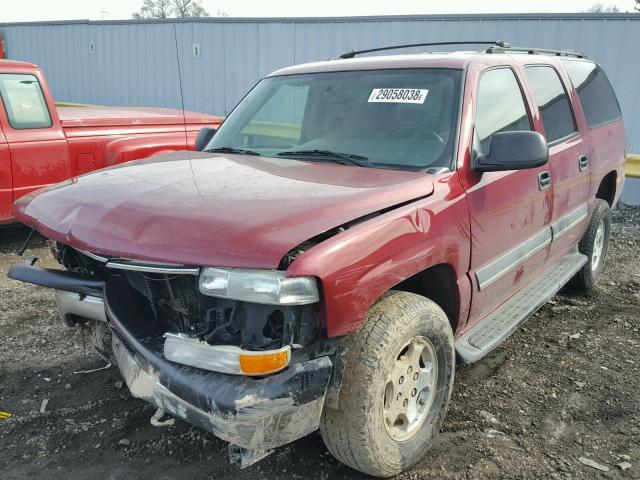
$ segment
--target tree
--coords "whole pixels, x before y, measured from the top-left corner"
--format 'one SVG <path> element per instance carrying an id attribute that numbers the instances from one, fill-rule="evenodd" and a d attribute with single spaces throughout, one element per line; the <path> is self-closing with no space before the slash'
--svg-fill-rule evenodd
<path id="1" fill-rule="evenodd" d="M 133 18 L 138 19 L 169 18 L 171 16 L 172 10 L 172 0 L 143 0 L 143 4 L 138 12 L 133 13 Z"/>
<path id="2" fill-rule="evenodd" d="M 640 12 L 640 0 L 635 0 L 635 5 L 634 9 L 639 12 Z"/>
<path id="3" fill-rule="evenodd" d="M 173 0 L 174 7 L 174 11 L 177 17 L 202 17 L 209 16 L 208 12 L 201 6 L 199 0 Z"/>
<path id="4" fill-rule="evenodd" d="M 133 13 L 132 17 L 135 19 L 156 19 L 173 18 L 200 17 L 209 16 L 208 12 L 200 5 L 201 0 L 143 0 L 143 4 L 138 12 Z"/>
<path id="5" fill-rule="evenodd" d="M 601 3 L 596 3 L 585 12 L 588 13 L 618 13 L 621 11 L 619 7 L 615 5 L 610 5 L 606 6 Z M 636 4 L 640 2 L 640 0 L 636 0 Z"/>

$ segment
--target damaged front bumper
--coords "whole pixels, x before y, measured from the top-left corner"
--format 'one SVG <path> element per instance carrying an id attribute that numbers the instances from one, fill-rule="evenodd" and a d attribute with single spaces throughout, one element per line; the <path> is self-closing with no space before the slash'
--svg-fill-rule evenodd
<path id="1" fill-rule="evenodd" d="M 326 356 L 310 359 L 294 358 L 285 371 L 259 378 L 212 372 L 168 361 L 163 357 L 162 338 L 150 338 L 138 331 L 133 315 L 110 307 L 119 305 L 109 300 L 109 288 L 98 294 L 99 285 L 88 283 L 86 278 L 63 271 L 54 271 L 27 266 L 20 266 L 9 273 L 12 278 L 48 287 L 66 289 L 55 293 L 62 318 L 70 325 L 77 317 L 107 322 L 113 334 L 112 347 L 120 371 L 132 395 L 148 402 L 180 419 L 211 432 L 236 447 L 236 459 L 244 466 L 251 464 L 267 451 L 294 441 L 313 432 L 318 428 L 332 369 L 332 360 Z"/>
<path id="2" fill-rule="evenodd" d="M 113 351 L 121 373 L 133 396 L 143 399 L 182 420 L 209 431 L 218 437 L 243 449 L 254 451 L 264 451 L 292 442 L 313 432 L 318 428 L 331 368 L 331 363 L 328 356 L 292 365 L 288 370 L 278 375 L 262 379 L 250 379 L 215 373 L 203 372 L 187 367 L 173 367 L 160 370 L 135 352 L 131 351 L 118 337 L 114 335 Z M 177 379 L 175 370 L 182 370 Z"/>

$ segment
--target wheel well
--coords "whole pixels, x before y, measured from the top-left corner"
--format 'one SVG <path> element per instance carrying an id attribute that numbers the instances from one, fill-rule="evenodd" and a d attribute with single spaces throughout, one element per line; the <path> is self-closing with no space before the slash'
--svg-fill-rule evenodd
<path id="1" fill-rule="evenodd" d="M 393 290 L 403 291 L 418 294 L 428 298 L 433 301 L 443 309 L 449 319 L 453 331 L 456 331 L 459 317 L 460 299 L 456 281 L 455 273 L 452 267 L 446 264 L 440 264 L 431 267 L 408 278 L 394 287 Z"/>
<path id="2" fill-rule="evenodd" d="M 595 197 L 604 200 L 608 202 L 610 207 L 612 207 L 615 198 L 617 178 L 617 173 L 613 171 L 607 174 L 602 180 L 599 186 Z"/>

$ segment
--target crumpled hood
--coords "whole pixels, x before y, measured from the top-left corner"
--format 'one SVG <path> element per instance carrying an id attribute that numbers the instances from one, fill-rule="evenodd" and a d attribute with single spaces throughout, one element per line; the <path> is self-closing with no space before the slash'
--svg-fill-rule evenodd
<path id="1" fill-rule="evenodd" d="M 276 268 L 285 254 L 301 243 L 325 231 L 370 213 L 431 194 L 433 190 L 433 177 L 429 174 L 347 166 L 329 163 L 195 152 L 178 152 L 140 161 L 132 162 L 78 177 L 21 198 L 14 206 L 15 217 L 56 241 L 91 252 L 124 258 L 190 265 L 267 268 Z"/>

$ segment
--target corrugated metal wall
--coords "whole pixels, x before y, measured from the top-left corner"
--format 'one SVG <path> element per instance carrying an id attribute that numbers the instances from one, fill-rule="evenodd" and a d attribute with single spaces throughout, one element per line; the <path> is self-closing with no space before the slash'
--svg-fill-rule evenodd
<path id="1" fill-rule="evenodd" d="M 43 68 L 56 98 L 60 100 L 112 105 L 181 106 L 174 32 L 175 26 L 184 92 L 184 104 L 187 109 L 219 114 L 228 113 L 248 89 L 262 76 L 280 67 L 303 62 L 326 59 L 348 50 L 402 43 L 438 41 L 500 39 L 512 44 L 581 51 L 604 67 L 620 99 L 627 126 L 630 151 L 640 153 L 640 53 L 640 14 L 511 14 L 507 15 L 452 15 L 387 17 L 272 19 L 203 19 L 180 21 L 84 21 L 0 24 L 8 58 L 35 62 Z M 640 202 L 640 182 L 628 185 L 625 200 Z"/>

